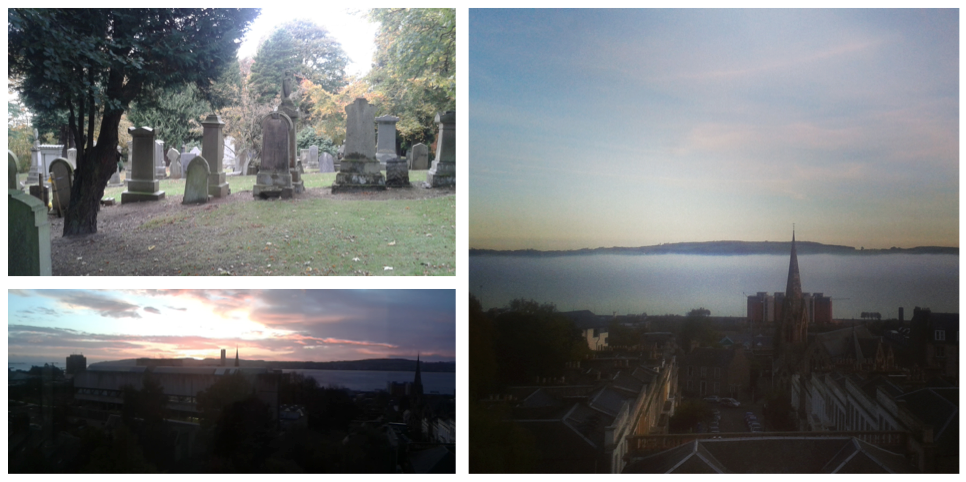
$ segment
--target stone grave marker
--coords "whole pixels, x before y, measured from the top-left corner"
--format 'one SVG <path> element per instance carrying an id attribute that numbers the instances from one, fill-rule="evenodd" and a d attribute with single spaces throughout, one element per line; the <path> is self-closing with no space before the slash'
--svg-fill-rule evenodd
<path id="1" fill-rule="evenodd" d="M 51 195 L 52 207 L 60 213 L 66 211 L 70 201 L 71 189 L 74 170 L 67 160 L 63 158 L 57 158 L 50 163 L 50 177 L 52 178 L 51 189 Z"/>
<path id="2" fill-rule="evenodd" d="M 206 159 L 202 156 L 196 156 L 190 161 L 186 170 L 186 178 L 183 204 L 207 203 L 209 199 L 209 183 L 210 170 Z"/>
<path id="3" fill-rule="evenodd" d="M 311 169 L 318 167 L 319 161 L 319 149 L 317 145 L 309 146 L 308 162 L 307 167 Z"/>
<path id="4" fill-rule="evenodd" d="M 225 125 L 217 114 L 210 114 L 202 123 L 204 128 L 202 156 L 209 163 L 209 194 L 217 198 L 226 197 L 230 194 L 230 188 L 227 182 L 223 166 L 224 146 L 223 129 Z"/>
<path id="5" fill-rule="evenodd" d="M 383 169 L 385 169 L 387 160 L 398 158 L 396 151 L 396 131 L 395 126 L 399 119 L 398 117 L 387 115 L 375 118 L 377 125 L 377 146 L 376 157 L 379 161 Z"/>
<path id="6" fill-rule="evenodd" d="M 320 172 L 335 172 L 334 163 L 334 158 L 330 153 L 326 152 L 322 152 L 320 155 L 320 160 L 319 162 Z"/>
<path id="7" fill-rule="evenodd" d="M 127 189 L 121 194 L 121 204 L 145 201 L 157 201 L 163 199 L 165 193 L 159 189 L 159 182 L 156 177 L 154 158 L 155 143 L 153 130 L 148 127 L 129 127 L 129 132 L 132 137 L 132 159 L 130 171 L 130 178 L 127 182 Z"/>
<path id="8" fill-rule="evenodd" d="M 19 185 L 17 181 L 18 165 L 18 160 L 16 155 L 12 151 L 8 150 L 8 189 L 19 189 Z"/>
<path id="9" fill-rule="evenodd" d="M 153 158 L 155 169 L 155 179 L 165 179 L 167 175 L 164 150 L 164 142 L 161 140 L 156 140 L 154 144 Z"/>
<path id="10" fill-rule="evenodd" d="M 51 264 L 50 226 L 48 221 L 47 206 L 37 199 L 21 191 L 8 190 L 8 276 L 48 276 L 52 275 Z"/>
<path id="11" fill-rule="evenodd" d="M 346 115 L 346 136 L 344 157 L 340 163 L 340 169 L 332 186 L 332 193 L 373 190 L 385 190 L 385 177 L 381 171 L 381 166 L 375 156 L 374 107 L 368 104 L 366 99 L 361 97 L 345 107 Z"/>
<path id="12" fill-rule="evenodd" d="M 169 163 L 170 179 L 181 179 L 182 175 L 181 153 L 176 149 L 172 147 L 168 150 L 167 155 L 170 165 Z"/>
<path id="13" fill-rule="evenodd" d="M 437 114 L 435 121 L 438 125 L 439 129 L 437 144 L 436 158 L 426 176 L 426 187 L 434 187 L 455 186 L 455 111 L 448 111 Z"/>
<path id="14" fill-rule="evenodd" d="M 77 149 L 75 148 L 71 148 L 67 149 L 67 160 L 71 167 L 76 170 L 76 161 Z"/>
<path id="15" fill-rule="evenodd" d="M 425 144 L 419 143 L 411 147 L 410 151 L 411 163 L 411 170 L 426 170 L 430 168 L 428 159 L 429 149 Z"/>
<path id="16" fill-rule="evenodd" d="M 292 121 L 285 113 L 274 111 L 265 116 L 262 120 L 262 143 L 261 162 L 253 189 L 253 197 L 262 199 L 273 197 L 291 198 L 294 193 L 292 181 L 292 170 L 289 163 L 290 141 L 289 137 L 292 130 Z"/>

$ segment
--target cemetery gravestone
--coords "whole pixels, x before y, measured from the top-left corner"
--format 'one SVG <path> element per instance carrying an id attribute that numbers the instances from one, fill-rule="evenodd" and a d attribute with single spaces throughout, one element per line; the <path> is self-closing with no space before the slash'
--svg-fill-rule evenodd
<path id="1" fill-rule="evenodd" d="M 381 171 L 381 166 L 375 156 L 374 107 L 368 104 L 366 99 L 361 97 L 345 107 L 347 123 L 346 128 L 345 153 L 340 165 L 340 169 L 332 186 L 332 193 L 372 190 L 385 190 L 385 178 Z"/>
<path id="2" fill-rule="evenodd" d="M 261 162 L 253 189 L 253 197 L 262 199 L 273 197 L 291 198 L 294 190 L 292 183 L 292 171 L 289 166 L 290 133 L 292 129 L 292 121 L 285 113 L 274 111 L 265 116 L 262 121 L 263 140 L 262 145 Z"/>
<path id="3" fill-rule="evenodd" d="M 207 203 L 209 199 L 209 186 L 210 170 L 206 159 L 202 156 L 196 156 L 190 161 L 186 170 L 186 178 L 183 204 Z"/>
<path id="4" fill-rule="evenodd" d="M 233 172 L 237 171 L 235 148 L 234 147 L 234 140 L 232 136 L 227 136 L 224 138 L 223 157 L 223 168 L 226 170 L 230 168 Z"/>
<path id="5" fill-rule="evenodd" d="M 204 126 L 202 155 L 208 163 L 210 168 L 209 181 L 209 194 L 215 197 L 227 197 L 230 193 L 230 188 L 227 182 L 223 166 L 224 148 L 223 130 L 225 123 L 221 121 L 220 117 L 215 114 L 211 114 L 201 123 Z"/>
<path id="6" fill-rule="evenodd" d="M 47 206 L 37 199 L 21 191 L 8 190 L 8 276 L 48 276 L 52 275 L 51 266 L 50 243 L 50 228 L 47 215 Z"/>
<path id="7" fill-rule="evenodd" d="M 146 201 L 157 201 L 164 198 L 165 193 L 159 190 L 159 181 L 155 178 L 154 152 L 155 146 L 153 129 L 146 127 L 136 128 L 130 127 L 128 132 L 132 137 L 132 147 L 130 177 L 126 191 L 122 192 L 121 199 L 122 204 L 126 203 Z"/>
<path id="8" fill-rule="evenodd" d="M 327 152 L 323 152 L 320 156 L 320 162 L 319 160 L 320 168 L 320 172 L 326 173 L 327 172 L 335 172 L 333 156 Z"/>
<path id="9" fill-rule="evenodd" d="M 399 118 L 394 116 L 386 115 L 375 119 L 377 126 L 377 147 L 376 156 L 384 170 L 386 167 L 386 161 L 397 158 L 395 142 L 396 140 L 396 134 L 395 125 Z"/>
<path id="10" fill-rule="evenodd" d="M 51 189 L 51 197 L 53 209 L 58 210 L 59 213 L 66 211 L 70 201 L 71 189 L 73 174 L 73 169 L 66 159 L 58 158 L 50 163 L 50 177 L 52 178 Z"/>
<path id="11" fill-rule="evenodd" d="M 67 160 L 71 167 L 76 170 L 76 159 L 77 149 L 75 148 L 71 148 L 67 149 Z"/>
<path id="12" fill-rule="evenodd" d="M 411 170 L 426 170 L 430 168 L 428 159 L 429 149 L 425 144 L 420 143 L 413 146 L 410 151 L 411 163 Z"/>
<path id="13" fill-rule="evenodd" d="M 18 161 L 17 157 L 13 152 L 8 150 L 8 189 L 15 189 L 19 190 L 19 186 L 17 181 L 18 165 Z"/>
<path id="14" fill-rule="evenodd" d="M 307 167 L 311 169 L 318 167 L 319 161 L 319 150 L 318 146 L 314 145 L 309 147 L 308 160 Z"/>
<path id="15" fill-rule="evenodd" d="M 172 147 L 168 150 L 167 155 L 169 161 L 170 179 L 181 179 L 182 175 L 181 153 L 176 149 Z"/>
<path id="16" fill-rule="evenodd" d="M 435 121 L 439 127 L 439 134 L 437 140 L 436 158 L 426 176 L 426 187 L 434 187 L 455 186 L 455 111 L 448 111 L 437 114 Z"/>
<path id="17" fill-rule="evenodd" d="M 154 157 L 154 163 L 156 171 L 155 175 L 157 179 L 165 179 L 167 176 L 164 149 L 164 142 L 161 140 L 155 140 Z"/>

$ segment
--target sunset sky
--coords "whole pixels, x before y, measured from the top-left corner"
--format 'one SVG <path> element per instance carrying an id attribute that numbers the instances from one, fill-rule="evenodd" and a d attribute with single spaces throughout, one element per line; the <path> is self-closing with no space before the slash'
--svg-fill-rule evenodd
<path id="1" fill-rule="evenodd" d="M 55 362 L 62 366 L 67 355 L 81 352 L 92 362 L 143 357 L 176 357 L 219 358 L 221 348 L 226 348 L 233 358 L 236 344 L 242 359 L 329 361 L 375 358 L 415 358 L 418 352 L 426 361 L 455 361 L 455 294 L 453 290 L 125 290 L 113 291 L 75 290 L 8 290 L 8 362 L 32 363 Z"/>
<path id="2" fill-rule="evenodd" d="M 470 247 L 498 249 L 569 249 L 719 240 L 788 241 L 795 222 L 799 240 L 867 247 L 958 246 L 959 132 L 959 27 L 957 10 L 469 10 L 469 94 Z"/>

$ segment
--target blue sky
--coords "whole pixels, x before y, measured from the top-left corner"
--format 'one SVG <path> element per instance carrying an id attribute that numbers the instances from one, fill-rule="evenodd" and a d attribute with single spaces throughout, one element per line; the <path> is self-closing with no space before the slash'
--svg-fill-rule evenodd
<path id="1" fill-rule="evenodd" d="M 8 290 L 8 361 L 32 364 L 54 362 L 62 365 L 68 354 L 82 353 L 92 362 L 143 357 L 171 357 L 218 358 L 222 347 L 234 355 L 234 346 L 239 347 L 241 357 L 246 359 L 327 361 L 375 358 L 415 358 L 418 352 L 427 361 L 455 361 L 455 292 L 450 290 L 26 290 Z"/>
<path id="2" fill-rule="evenodd" d="M 788 240 L 795 222 L 799 240 L 870 247 L 958 246 L 959 61 L 958 12 L 951 10 L 469 10 L 470 247 L 501 249 L 565 249 L 721 240 Z"/>

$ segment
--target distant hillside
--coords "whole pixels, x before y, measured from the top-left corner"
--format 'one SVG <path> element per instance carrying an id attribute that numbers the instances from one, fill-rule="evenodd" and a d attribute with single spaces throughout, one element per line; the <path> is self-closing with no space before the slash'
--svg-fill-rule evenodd
<path id="1" fill-rule="evenodd" d="M 470 256 L 499 255 L 538 257 L 543 256 L 571 256 L 601 254 L 645 255 L 666 254 L 676 254 L 730 256 L 769 254 L 780 255 L 789 255 L 791 242 L 711 241 L 713 242 L 697 242 L 675 243 L 636 247 L 617 247 L 573 250 L 555 250 L 543 251 L 530 249 L 522 250 L 500 250 L 470 249 Z M 849 255 L 908 254 L 947 254 L 958 255 L 958 247 L 935 247 L 931 246 L 908 248 L 870 249 L 858 249 L 848 246 L 824 244 L 815 242 L 796 241 L 796 248 L 799 255 L 820 254 Z"/>
<path id="2" fill-rule="evenodd" d="M 373 359 L 350 361 L 317 362 L 313 361 L 272 361 L 240 359 L 240 367 L 266 367 L 274 369 L 304 369 L 337 370 L 392 371 L 415 371 L 416 360 L 398 359 Z M 420 361 L 420 367 L 422 372 L 443 372 L 456 373 L 455 362 L 432 362 Z M 220 359 L 210 359 L 196 360 L 191 358 L 179 359 L 184 367 L 218 366 Z M 93 363 L 90 365 L 123 366 L 136 366 L 136 359 L 121 360 Z M 234 359 L 229 359 L 227 364 L 231 367 L 234 363 Z"/>

